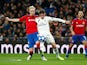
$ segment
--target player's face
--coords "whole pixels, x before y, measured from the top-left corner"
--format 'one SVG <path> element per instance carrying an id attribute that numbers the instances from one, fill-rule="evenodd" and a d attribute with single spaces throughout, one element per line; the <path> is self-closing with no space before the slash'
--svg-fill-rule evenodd
<path id="1" fill-rule="evenodd" d="M 35 15 L 35 9 L 29 9 L 30 16 L 31 15 Z"/>
<path id="2" fill-rule="evenodd" d="M 43 19 L 45 17 L 45 13 L 41 13 L 39 16 Z"/>
<path id="3" fill-rule="evenodd" d="M 79 19 L 80 18 L 84 16 L 84 15 L 82 11 L 79 11 L 78 14 Z"/>

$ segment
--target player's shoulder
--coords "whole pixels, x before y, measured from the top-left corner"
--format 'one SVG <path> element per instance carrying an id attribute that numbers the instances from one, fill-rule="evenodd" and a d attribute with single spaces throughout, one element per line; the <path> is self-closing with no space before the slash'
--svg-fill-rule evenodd
<path id="1" fill-rule="evenodd" d="M 36 19 L 38 16 L 39 15 L 35 15 Z"/>
<path id="2" fill-rule="evenodd" d="M 78 18 L 74 18 L 73 21 L 79 20 L 78 19 Z"/>
<path id="3" fill-rule="evenodd" d="M 71 21 L 74 22 L 78 20 L 78 18 L 75 18 Z"/>
<path id="4" fill-rule="evenodd" d="M 84 17 L 83 19 L 85 21 L 87 21 Z"/>
<path id="5" fill-rule="evenodd" d="M 27 17 L 31 17 L 28 13 L 27 15 L 23 15 Z M 34 17 L 38 17 L 38 15 L 34 15 Z"/>
<path id="6" fill-rule="evenodd" d="M 37 20 L 41 19 L 41 18 L 37 16 L 35 19 Z"/>
<path id="7" fill-rule="evenodd" d="M 45 18 L 50 18 L 50 16 L 45 16 Z"/>
<path id="8" fill-rule="evenodd" d="M 26 14 L 27 15 L 23 15 L 27 17 L 30 15 Z"/>
<path id="9" fill-rule="evenodd" d="M 26 18 L 30 16 L 27 14 L 28 15 L 23 15 L 22 17 Z"/>
<path id="10" fill-rule="evenodd" d="M 39 17 L 37 17 L 35 18 L 36 22 L 39 22 L 41 18 Z"/>
<path id="11" fill-rule="evenodd" d="M 51 19 L 53 17 L 47 16 L 45 16 L 44 19 Z"/>

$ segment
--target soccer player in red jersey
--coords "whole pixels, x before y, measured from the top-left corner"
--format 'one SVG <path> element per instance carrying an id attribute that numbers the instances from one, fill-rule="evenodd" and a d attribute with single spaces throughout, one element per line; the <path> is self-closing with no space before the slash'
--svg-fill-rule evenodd
<path id="1" fill-rule="evenodd" d="M 29 15 L 25 15 L 20 18 L 16 18 L 12 19 L 7 17 L 6 18 L 7 21 L 18 22 L 25 22 L 26 26 L 26 31 L 28 43 L 29 49 L 29 57 L 28 55 L 27 60 L 30 60 L 33 54 L 33 48 L 36 43 L 38 50 L 40 47 L 40 42 L 39 44 L 37 33 L 38 35 L 37 26 L 37 22 L 36 24 L 35 19 L 37 16 L 35 14 L 35 7 L 34 6 L 30 6 L 29 9 Z"/>
<path id="2" fill-rule="evenodd" d="M 73 45 L 74 44 L 78 42 L 79 40 L 82 44 L 83 42 L 83 44 L 85 47 L 85 55 L 87 58 L 87 39 L 84 32 L 85 30 L 86 28 L 87 30 L 87 20 L 83 18 L 84 14 L 83 15 L 83 11 L 79 11 L 78 13 L 78 17 L 73 20 L 72 19 L 72 24 L 70 29 L 71 31 L 72 37 L 72 41 L 69 46 L 68 52 L 66 54 L 66 58 L 68 58 L 71 51 L 71 49 Z"/>

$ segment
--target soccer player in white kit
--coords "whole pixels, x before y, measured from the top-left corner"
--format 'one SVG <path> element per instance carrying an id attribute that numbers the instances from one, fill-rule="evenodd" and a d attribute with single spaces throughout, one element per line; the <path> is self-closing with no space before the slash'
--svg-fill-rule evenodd
<path id="1" fill-rule="evenodd" d="M 41 49 L 41 51 L 45 52 L 43 50 L 44 46 L 44 42 L 41 41 L 44 40 L 44 38 L 47 43 L 51 43 L 53 48 L 55 51 L 57 56 L 56 57 L 60 60 L 64 60 L 64 58 L 62 58 L 59 54 L 58 47 L 57 49 L 56 44 L 54 39 L 51 33 L 50 32 L 49 22 L 56 21 L 64 23 L 69 24 L 69 21 L 66 21 L 62 19 L 58 18 L 57 18 L 46 16 L 46 14 L 44 10 L 41 10 L 39 13 L 39 17 L 37 18 L 36 19 L 38 31 L 41 42 L 40 41 L 41 45 L 40 43 Z M 47 60 L 43 55 L 42 60 Z M 42 40 L 41 38 L 42 36 Z"/>

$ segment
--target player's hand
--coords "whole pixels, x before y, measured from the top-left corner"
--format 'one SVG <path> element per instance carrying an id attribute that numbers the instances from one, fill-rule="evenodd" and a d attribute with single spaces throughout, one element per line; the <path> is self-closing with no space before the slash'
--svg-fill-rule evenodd
<path id="1" fill-rule="evenodd" d="M 70 24 L 70 21 L 67 21 L 64 23 L 69 24 Z"/>
<path id="2" fill-rule="evenodd" d="M 5 21 L 9 21 L 10 18 L 8 17 L 4 18 L 7 20 Z"/>
<path id="3" fill-rule="evenodd" d="M 75 32 L 71 32 L 72 35 L 75 35 Z"/>

